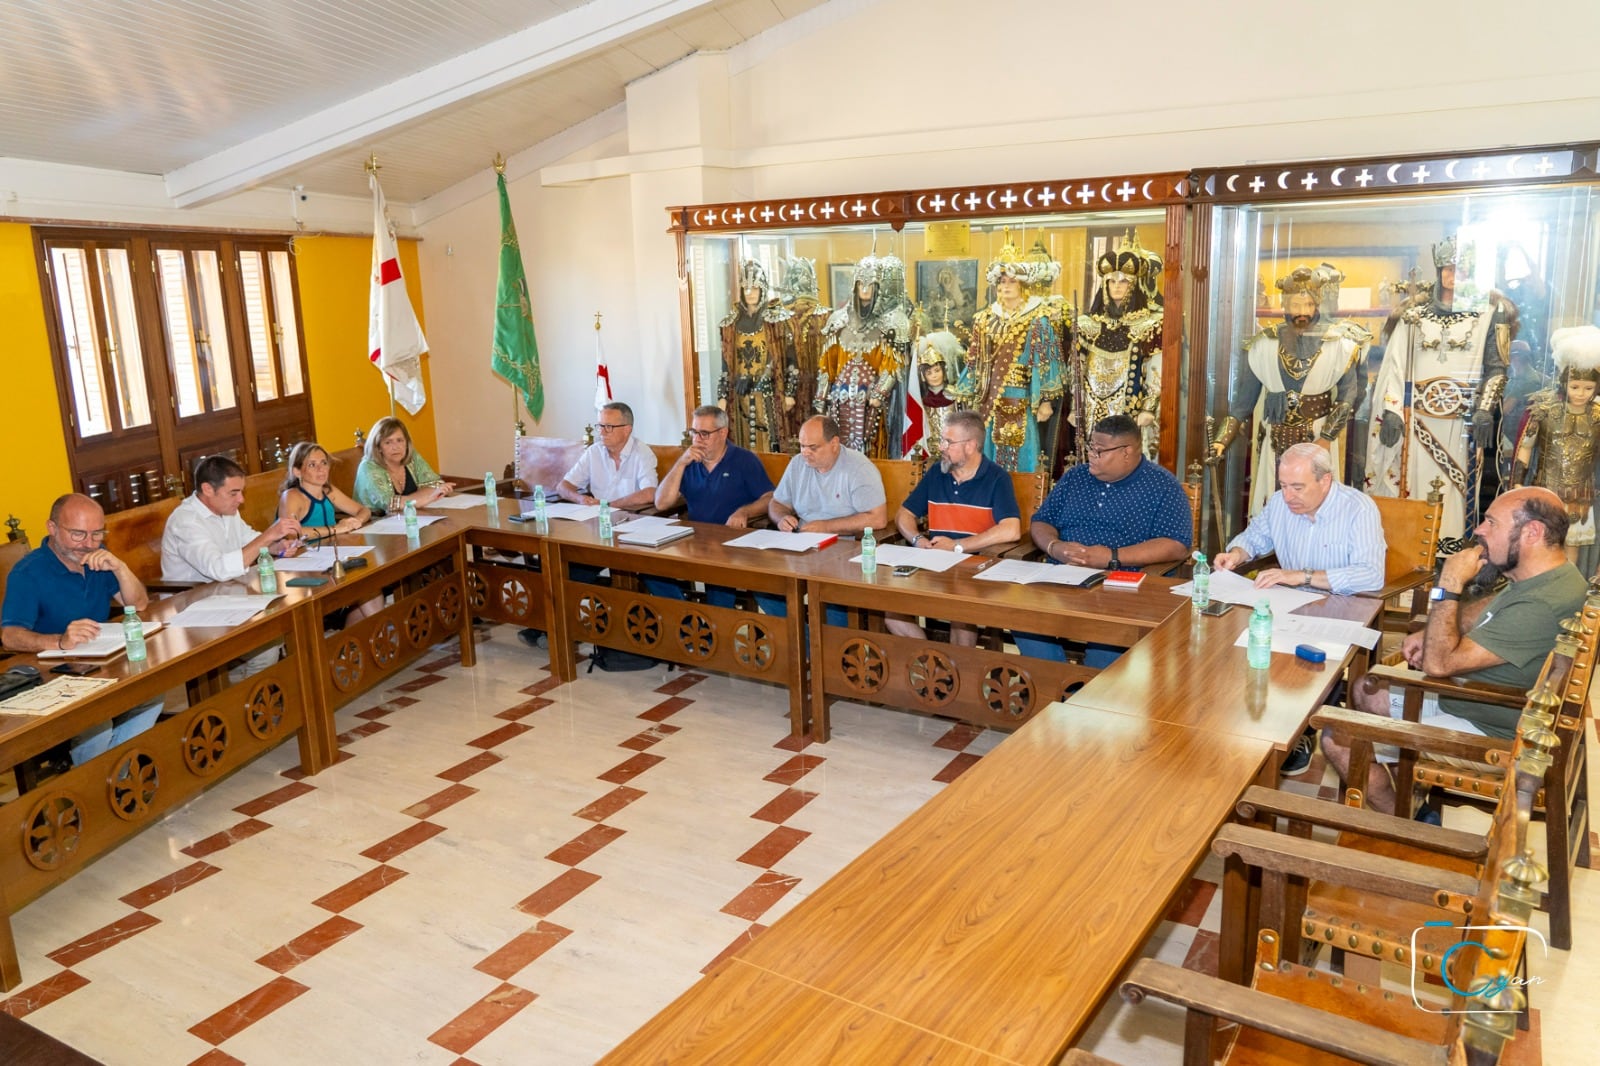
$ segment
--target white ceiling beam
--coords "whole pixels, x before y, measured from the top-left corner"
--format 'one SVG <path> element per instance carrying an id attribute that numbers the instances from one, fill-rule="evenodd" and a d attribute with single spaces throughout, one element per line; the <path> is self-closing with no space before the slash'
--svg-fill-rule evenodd
<path id="1" fill-rule="evenodd" d="M 554 67 L 633 34 L 713 3 L 709 0 L 595 0 L 512 35 L 347 100 L 164 174 L 167 192 L 178 207 L 193 207 L 246 189 L 294 167 L 369 140 L 416 119 Z"/>

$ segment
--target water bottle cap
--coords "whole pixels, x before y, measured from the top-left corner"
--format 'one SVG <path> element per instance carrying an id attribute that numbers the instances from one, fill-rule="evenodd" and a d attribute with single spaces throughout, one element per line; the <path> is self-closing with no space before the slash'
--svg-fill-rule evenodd
<path id="1" fill-rule="evenodd" d="M 1205 556 L 1203 552 L 1197 550 L 1192 553 L 1192 559 L 1201 562 L 1205 561 Z"/>
<path id="2" fill-rule="evenodd" d="M 125 606 L 124 611 L 124 616 L 137 616 L 137 612 L 135 608 L 131 606 Z"/>

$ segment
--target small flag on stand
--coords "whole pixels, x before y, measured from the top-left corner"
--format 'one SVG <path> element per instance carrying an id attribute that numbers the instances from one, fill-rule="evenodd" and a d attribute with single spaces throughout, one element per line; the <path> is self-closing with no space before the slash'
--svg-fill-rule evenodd
<path id="1" fill-rule="evenodd" d="M 495 162 L 502 229 L 491 365 L 493 372 L 510 382 L 521 394 L 527 409 L 536 421 L 542 416 L 544 393 L 537 345 L 522 257 L 509 202 L 504 174 L 504 160 L 497 155 Z"/>
<path id="2" fill-rule="evenodd" d="M 917 368 L 914 363 L 912 372 L 905 384 L 904 391 L 905 400 L 902 415 L 902 430 L 901 455 L 909 458 L 914 447 L 923 440 L 926 431 L 923 408 L 917 396 L 920 389 L 919 379 L 916 372 Z"/>
<path id="3" fill-rule="evenodd" d="M 383 374 L 390 397 L 412 415 L 416 415 L 426 403 L 420 357 L 429 348 L 407 293 L 399 261 L 396 237 L 387 213 L 385 199 L 377 177 L 375 159 L 368 162 L 369 183 L 374 197 L 374 235 L 369 306 L 369 361 Z"/>
<path id="4" fill-rule="evenodd" d="M 613 399 L 608 368 L 601 339 L 601 313 L 596 311 L 594 328 L 595 332 L 597 365 L 596 376 L 595 408 L 597 413 Z"/>

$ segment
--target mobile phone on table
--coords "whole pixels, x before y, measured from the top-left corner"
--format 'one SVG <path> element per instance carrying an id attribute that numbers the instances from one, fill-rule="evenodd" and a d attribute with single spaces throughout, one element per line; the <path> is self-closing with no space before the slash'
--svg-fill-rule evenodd
<path id="1" fill-rule="evenodd" d="M 1200 609 L 1200 614 L 1210 617 L 1219 617 L 1229 612 L 1235 604 L 1218 600 L 1211 600 L 1206 606 Z"/>
<path id="2" fill-rule="evenodd" d="M 63 662 L 53 667 L 50 672 L 57 674 L 76 676 L 85 676 L 98 672 L 101 668 L 99 664 L 91 663 L 83 663 Z"/>
<path id="3" fill-rule="evenodd" d="M 894 577 L 902 578 L 911 576 L 921 568 L 914 565 L 905 565 L 903 564 L 894 566 L 891 572 Z"/>

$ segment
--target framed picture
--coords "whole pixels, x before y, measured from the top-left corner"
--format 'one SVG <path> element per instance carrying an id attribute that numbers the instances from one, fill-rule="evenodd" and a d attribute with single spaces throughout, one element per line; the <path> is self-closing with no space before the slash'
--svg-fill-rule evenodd
<path id="1" fill-rule="evenodd" d="M 978 306 L 978 259 L 956 259 L 952 260 L 923 260 L 916 263 L 916 299 L 923 309 L 932 328 L 938 331 L 960 323 L 970 326 Z"/>
<path id="2" fill-rule="evenodd" d="M 856 262 L 829 264 L 829 282 L 830 290 L 827 296 L 828 305 L 836 308 L 845 305 L 851 295 L 856 267 Z"/>

